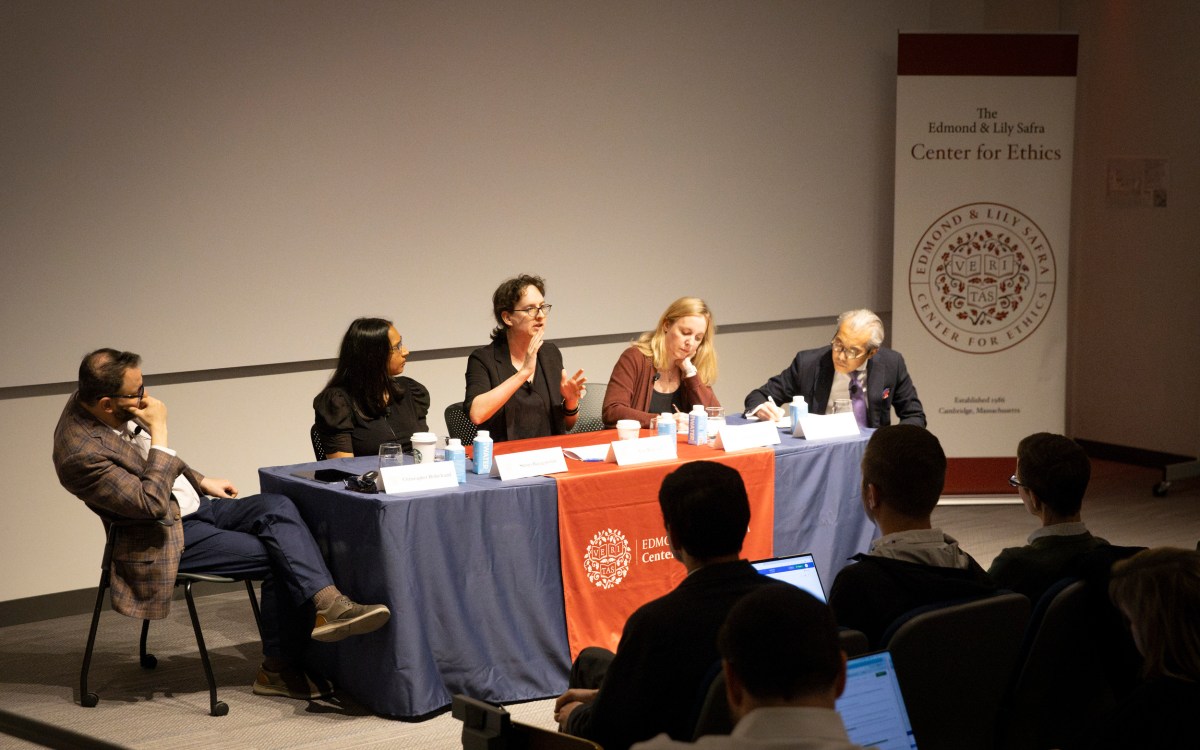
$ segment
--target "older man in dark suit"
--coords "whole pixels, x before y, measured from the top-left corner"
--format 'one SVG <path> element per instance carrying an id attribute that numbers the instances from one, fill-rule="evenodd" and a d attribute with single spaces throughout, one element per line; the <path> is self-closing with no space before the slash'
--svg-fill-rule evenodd
<path id="1" fill-rule="evenodd" d="M 138 354 L 103 348 L 86 356 L 80 366 L 78 390 L 69 400 L 55 430 L 53 458 L 61 484 L 87 504 L 107 525 L 116 520 L 146 520 L 121 529 L 112 557 L 111 593 L 114 610 L 135 618 L 156 619 L 167 616 L 177 571 L 196 570 L 263 580 L 261 609 L 264 661 L 252 690 L 257 694 L 312 699 L 328 695 L 304 674 L 299 660 L 309 637 L 326 642 L 376 630 L 390 619 L 387 606 L 355 604 L 337 589 L 309 531 L 288 497 L 267 494 L 241 498 L 231 482 L 202 475 L 184 463 L 168 445 L 167 406 L 145 392 Z"/>
<path id="2" fill-rule="evenodd" d="M 782 408 L 796 396 L 803 396 L 814 414 L 832 414 L 837 400 L 845 400 L 862 427 L 875 428 L 891 424 L 891 412 L 894 407 L 900 423 L 927 426 L 924 412 L 902 356 L 894 350 L 880 348 L 884 338 L 884 328 L 878 316 L 868 309 L 846 311 L 838 317 L 838 329 L 829 346 L 799 352 L 789 367 L 746 396 L 745 412 L 763 419 L 777 420 L 785 415 Z"/>

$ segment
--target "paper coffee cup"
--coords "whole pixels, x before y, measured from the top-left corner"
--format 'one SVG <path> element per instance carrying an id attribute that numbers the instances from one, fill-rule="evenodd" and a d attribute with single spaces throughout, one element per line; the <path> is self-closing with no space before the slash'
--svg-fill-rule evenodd
<path id="1" fill-rule="evenodd" d="M 617 420 L 616 427 L 619 440 L 625 440 L 638 439 L 641 427 L 639 420 L 627 419 Z"/>
<path id="2" fill-rule="evenodd" d="M 414 461 L 417 464 L 434 463 L 435 459 L 435 451 L 437 439 L 435 434 L 430 432 L 418 432 L 412 434 L 411 439 Z"/>

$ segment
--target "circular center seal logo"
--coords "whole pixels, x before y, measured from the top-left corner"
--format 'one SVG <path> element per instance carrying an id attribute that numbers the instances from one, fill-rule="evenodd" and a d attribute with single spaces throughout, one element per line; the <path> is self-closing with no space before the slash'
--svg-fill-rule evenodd
<path id="1" fill-rule="evenodd" d="M 930 224 L 915 248 L 908 276 L 910 298 L 918 317 L 929 333 L 950 348 L 969 353 L 994 353 L 1015 346 L 1037 329 L 1050 310 L 1056 286 L 1056 266 L 1052 247 L 1042 231 L 1029 217 L 1014 208 L 996 203 L 972 203 L 949 211 Z"/>
<path id="2" fill-rule="evenodd" d="M 608 528 L 595 534 L 587 546 L 584 561 L 585 570 L 589 580 L 599 588 L 610 589 L 621 583 L 628 573 L 632 555 L 630 546 L 626 537 L 618 530 Z"/>

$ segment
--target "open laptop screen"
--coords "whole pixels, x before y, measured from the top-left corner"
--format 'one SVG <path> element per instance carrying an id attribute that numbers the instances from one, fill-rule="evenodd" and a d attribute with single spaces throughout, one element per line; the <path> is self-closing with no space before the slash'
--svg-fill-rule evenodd
<path id="1" fill-rule="evenodd" d="M 896 676 L 890 653 L 886 651 L 859 656 L 848 660 L 846 689 L 836 703 L 836 709 L 840 713 L 850 740 L 865 747 L 913 749 L 917 747 Z"/>
<path id="2" fill-rule="evenodd" d="M 762 574 L 791 584 L 806 590 L 821 601 L 825 602 L 826 598 L 812 554 L 801 554 L 767 559 L 752 562 L 753 567 Z"/>

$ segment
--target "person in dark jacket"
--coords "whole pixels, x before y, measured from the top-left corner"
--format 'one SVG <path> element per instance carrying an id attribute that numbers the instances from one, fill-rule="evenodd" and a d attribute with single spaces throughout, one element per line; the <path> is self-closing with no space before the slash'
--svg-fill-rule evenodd
<path id="1" fill-rule="evenodd" d="M 879 526 L 882 536 L 871 544 L 869 554 L 855 556 L 856 563 L 843 568 L 835 579 L 828 599 L 840 625 L 863 632 L 873 647 L 882 647 L 881 639 L 891 622 L 906 612 L 921 605 L 980 597 L 995 592 L 995 583 L 970 555 L 958 547 L 958 542 L 931 524 L 931 515 L 941 493 L 945 481 L 946 458 L 938 438 L 920 426 L 902 424 L 878 428 L 869 441 L 862 460 L 863 503 L 869 517 Z"/>

